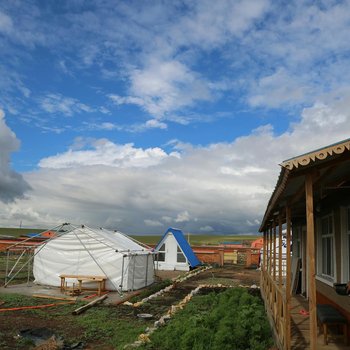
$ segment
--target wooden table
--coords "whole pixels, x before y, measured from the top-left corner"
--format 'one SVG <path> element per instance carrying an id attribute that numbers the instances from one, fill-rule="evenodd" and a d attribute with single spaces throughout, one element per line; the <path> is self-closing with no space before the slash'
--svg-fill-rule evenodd
<path id="1" fill-rule="evenodd" d="M 105 283 L 108 277 L 104 276 L 84 275 L 63 274 L 62 273 L 59 277 L 61 278 L 61 292 L 65 292 L 67 289 L 66 283 L 66 279 L 76 279 L 78 283 L 78 289 L 80 293 L 83 289 L 82 283 L 85 282 L 97 282 L 98 287 L 97 290 L 97 294 L 100 296 L 103 290 L 104 292 L 105 288 Z"/>

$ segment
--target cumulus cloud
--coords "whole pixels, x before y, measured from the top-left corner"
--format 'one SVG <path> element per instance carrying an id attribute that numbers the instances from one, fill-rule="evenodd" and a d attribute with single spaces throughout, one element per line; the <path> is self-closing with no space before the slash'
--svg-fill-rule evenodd
<path id="1" fill-rule="evenodd" d="M 212 99 L 212 95 L 207 82 L 200 75 L 200 74 L 190 70 L 187 66 L 180 62 L 175 60 L 169 61 L 152 61 L 142 69 L 135 69 L 130 72 L 130 96 L 123 97 L 113 94 L 108 96 L 117 104 L 136 104 L 153 116 L 159 118 L 163 118 L 168 114 L 181 109 L 192 105 L 197 101 L 204 101 Z"/>
<path id="2" fill-rule="evenodd" d="M 258 128 L 248 135 L 227 143 L 218 143 L 201 147 L 195 147 L 175 141 L 171 143 L 177 155 L 173 156 L 162 149 L 141 149 L 130 144 L 118 145 L 106 140 L 93 140 L 79 139 L 69 151 L 42 160 L 40 169 L 25 174 L 25 178 L 33 187 L 28 200 L 2 207 L 5 223 L 20 219 L 22 212 L 27 224 L 53 224 L 57 221 L 84 222 L 91 225 L 116 228 L 127 233 L 163 233 L 168 226 L 175 226 L 188 232 L 253 233 L 257 230 L 270 196 L 275 186 L 280 169 L 278 164 L 286 159 L 350 137 L 350 98 L 340 99 L 336 97 L 330 100 L 320 100 L 311 107 L 304 109 L 299 121 L 290 125 L 288 131 L 277 135 L 271 125 Z"/>
<path id="3" fill-rule="evenodd" d="M 5 123 L 5 117 L 4 113 L 0 108 L 0 201 L 5 203 L 9 203 L 19 198 L 24 198 L 24 193 L 30 189 L 29 184 L 23 179 L 22 175 L 14 171 L 10 167 L 10 154 L 15 151 L 19 149 L 20 144 L 16 136 Z"/>
<path id="4" fill-rule="evenodd" d="M 74 149 L 72 148 L 65 153 L 45 158 L 39 162 L 39 166 L 43 168 L 59 169 L 66 168 L 99 165 L 109 166 L 121 168 L 131 168 L 135 167 L 140 168 L 145 168 L 159 164 L 167 157 L 179 157 L 178 153 L 174 152 L 168 155 L 165 151 L 158 147 L 145 149 L 135 148 L 133 144 L 117 145 L 105 139 L 91 140 L 87 140 L 79 139 L 79 144 L 83 147 L 87 147 L 92 149 L 87 149 L 77 150 L 77 143 L 74 144 Z"/>

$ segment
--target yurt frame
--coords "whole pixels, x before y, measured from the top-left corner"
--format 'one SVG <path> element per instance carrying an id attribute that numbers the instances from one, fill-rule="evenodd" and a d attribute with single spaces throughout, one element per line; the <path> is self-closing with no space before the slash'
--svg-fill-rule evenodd
<path id="1" fill-rule="evenodd" d="M 85 225 L 75 225 L 68 223 L 64 223 L 49 230 L 56 232 L 55 236 L 49 238 L 41 243 L 34 242 L 35 238 L 40 237 L 42 232 L 14 244 L 6 248 L 5 273 L 5 280 L 4 287 L 7 287 L 26 266 L 27 268 L 27 284 L 29 284 L 32 273 L 33 265 L 32 263 L 36 255 L 51 241 L 80 228 L 85 228 L 94 231 L 93 229 Z M 135 261 L 138 253 L 148 251 L 147 258 L 147 265 L 148 267 L 149 258 L 152 258 L 154 267 L 154 254 L 152 248 L 143 243 L 136 240 L 119 231 L 115 231 L 133 241 L 145 249 L 139 250 L 117 250 L 113 247 L 99 240 L 94 237 L 93 239 L 112 249 L 117 253 L 122 253 L 122 263 L 121 284 L 117 287 L 112 280 L 111 282 L 118 293 L 122 294 L 124 275 L 127 270 L 125 259 L 128 257 L 130 258 L 129 263 L 134 259 L 131 290 L 134 290 L 135 268 Z M 75 235 L 82 246 L 105 275 L 107 275 L 86 246 L 76 233 Z M 13 260 L 13 265 L 9 266 L 12 260 L 11 258 L 14 254 L 18 255 L 18 252 L 20 252 L 19 256 Z M 148 279 L 148 270 L 146 267 L 146 286 Z M 20 265 L 20 261 L 24 259 L 24 263 Z"/>

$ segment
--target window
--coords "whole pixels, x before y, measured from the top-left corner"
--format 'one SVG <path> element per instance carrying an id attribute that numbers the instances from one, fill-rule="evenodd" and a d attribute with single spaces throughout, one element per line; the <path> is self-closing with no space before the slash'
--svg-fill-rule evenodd
<path id="1" fill-rule="evenodd" d="M 319 260 L 319 273 L 324 277 L 329 279 L 333 279 L 334 275 L 334 239 L 333 218 L 332 214 L 321 218 L 320 227 L 320 231 L 318 236 L 319 238 L 319 252 L 318 256 Z"/>
<path id="2" fill-rule="evenodd" d="M 342 236 L 342 254 L 343 258 L 342 271 L 342 276 L 343 282 L 347 282 L 350 281 L 350 207 L 346 207 L 342 212 L 343 217 Z"/>
<path id="3" fill-rule="evenodd" d="M 186 262 L 186 259 L 179 246 L 177 248 L 177 262 L 184 263 Z"/>
<path id="4" fill-rule="evenodd" d="M 159 248 L 158 253 L 156 256 L 156 260 L 160 262 L 164 262 L 165 260 L 165 243 Z"/>

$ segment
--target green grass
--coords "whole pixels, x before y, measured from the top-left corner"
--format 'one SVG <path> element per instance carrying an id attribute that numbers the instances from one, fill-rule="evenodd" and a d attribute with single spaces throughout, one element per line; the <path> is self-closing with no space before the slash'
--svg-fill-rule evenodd
<path id="1" fill-rule="evenodd" d="M 45 231 L 45 229 L 38 229 L 32 228 L 34 229 L 27 228 L 29 229 L 19 228 L 0 228 L 0 235 L 4 235 L 8 236 L 8 235 L 16 237 L 18 237 L 22 235 L 25 235 L 29 233 L 39 233 Z"/>
<path id="2" fill-rule="evenodd" d="M 87 310 L 83 314 L 76 316 L 72 316 L 72 311 L 86 303 L 80 301 L 73 304 L 58 305 L 58 306 L 40 309 L 33 309 L 17 311 L 8 311 L 5 313 L 0 313 L 0 342 L 1 348 L 11 348 L 13 344 L 9 346 L 10 338 L 12 342 L 21 325 L 17 323 L 13 330 L 13 335 L 3 332 L 1 324 L 10 318 L 6 315 L 18 315 L 20 319 L 27 318 L 35 329 L 35 319 L 48 320 L 56 322 L 56 328 L 54 331 L 65 339 L 68 343 L 72 343 L 82 341 L 86 344 L 99 344 L 112 346 L 117 349 L 121 349 L 127 344 L 134 342 L 139 334 L 143 333 L 147 327 L 151 325 L 152 321 L 141 320 L 133 315 L 133 309 L 100 304 Z M 0 300 L 6 302 L 0 307 L 7 308 L 25 306 L 30 306 L 63 302 L 58 300 L 42 299 L 13 294 L 0 294 Z M 29 348 L 22 345 L 23 340 L 17 340 L 14 348 L 23 349 Z M 93 345 L 97 349 L 99 345 Z M 24 324 L 28 324 L 27 320 Z"/>
<path id="3" fill-rule="evenodd" d="M 188 237 L 191 245 L 214 245 L 218 244 L 222 242 L 243 242 L 241 241 L 251 242 L 262 236 L 258 235 L 201 235 L 194 234 L 190 235 L 184 235 L 188 241 Z M 162 236 L 150 235 L 144 236 L 130 236 L 143 243 L 150 244 L 157 244 Z"/>
<path id="4" fill-rule="evenodd" d="M 207 295 L 196 296 L 187 304 L 185 308 L 177 312 L 167 325 L 158 329 L 150 337 L 151 343 L 144 346 L 143 349 L 154 350 L 170 350 L 174 349 L 185 350 L 267 350 L 273 345 L 271 332 L 261 299 L 255 296 L 250 295 L 247 290 L 240 288 L 229 289 L 221 293 L 211 293 Z"/>

